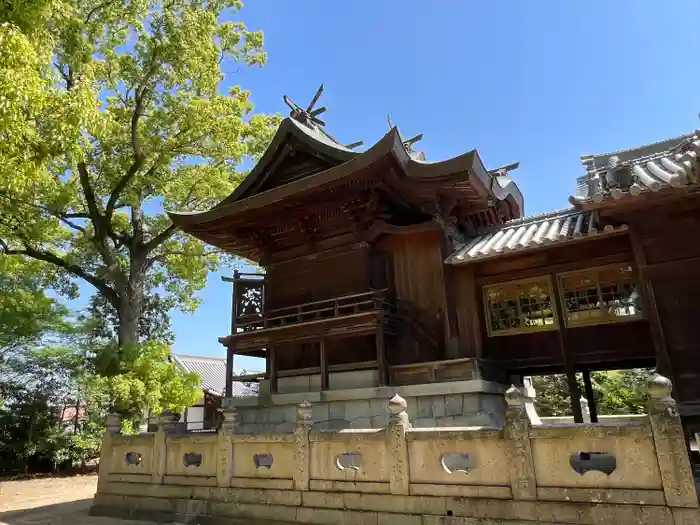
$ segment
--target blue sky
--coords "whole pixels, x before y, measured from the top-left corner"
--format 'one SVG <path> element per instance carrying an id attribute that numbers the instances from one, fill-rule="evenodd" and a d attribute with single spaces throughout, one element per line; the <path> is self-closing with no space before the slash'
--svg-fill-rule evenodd
<path id="1" fill-rule="evenodd" d="M 269 60 L 263 69 L 240 69 L 227 77 L 227 85 L 239 84 L 250 91 L 258 112 L 287 112 L 281 96 L 287 94 L 302 106 L 309 102 L 319 84 L 324 83 L 327 129 L 343 142 L 364 140 L 367 147 L 387 132 L 387 111 L 405 136 L 425 133 L 421 145 L 430 160 L 443 160 L 477 147 L 486 165 L 493 168 L 519 160 L 522 166 L 513 174 L 524 195 L 527 215 L 567 207 L 567 197 L 574 189 L 575 178 L 582 173 L 578 156 L 632 147 L 679 135 L 699 127 L 700 95 L 700 3 L 690 0 L 669 2 L 614 0 L 483 1 L 447 0 L 432 3 L 403 0 L 310 1 L 248 0 L 239 17 L 251 28 L 264 31 Z M 197 313 L 172 315 L 177 338 L 175 352 L 221 356 L 225 355 L 216 338 L 227 333 L 230 320 L 230 285 L 220 282 L 220 275 L 212 275 Z M 259 368 L 257 363 L 237 357 L 236 368 Z"/>

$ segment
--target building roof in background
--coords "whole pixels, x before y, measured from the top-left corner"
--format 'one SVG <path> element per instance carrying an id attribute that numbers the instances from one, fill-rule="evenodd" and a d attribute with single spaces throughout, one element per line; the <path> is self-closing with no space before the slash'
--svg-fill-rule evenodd
<path id="1" fill-rule="evenodd" d="M 226 379 L 226 361 L 222 358 L 182 355 L 173 355 L 174 360 L 184 371 L 198 374 L 202 379 L 202 389 L 207 393 L 218 396 L 223 396 L 225 393 Z M 249 386 L 241 382 L 233 381 L 233 396 L 238 397 L 249 396 L 258 394 L 257 385 Z"/>
<path id="2" fill-rule="evenodd" d="M 619 199 L 625 196 L 649 192 L 655 192 L 668 187 L 682 187 L 700 183 L 700 131 L 636 148 L 603 154 L 582 156 L 581 160 L 587 174 L 578 179 L 577 194 L 569 199 L 573 205 L 589 201 L 597 203 L 610 199 Z"/>

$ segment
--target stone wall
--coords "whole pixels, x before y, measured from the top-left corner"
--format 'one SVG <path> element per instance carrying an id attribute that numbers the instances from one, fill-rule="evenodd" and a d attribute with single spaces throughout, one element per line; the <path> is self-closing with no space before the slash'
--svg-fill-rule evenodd
<path id="1" fill-rule="evenodd" d="M 650 383 L 649 417 L 636 421 L 575 425 L 530 425 L 522 392 L 514 386 L 506 392 L 507 410 L 503 428 L 412 428 L 407 401 L 396 395 L 385 406 L 389 422 L 387 428 L 334 431 L 313 430 L 313 404 L 299 403 L 293 434 L 238 435 L 234 432 L 238 422 L 234 411 L 227 411 L 219 434 L 172 436 L 164 423 L 155 435 L 121 436 L 113 423 L 104 441 L 98 488 L 91 514 L 143 519 L 197 523 L 298 523 L 328 525 L 370 524 L 375 525 L 473 525 L 478 524 L 685 525 L 700 523 L 700 513 L 680 422 L 668 379 L 657 377 Z"/>
<path id="2" fill-rule="evenodd" d="M 247 434 L 266 433 L 287 433 L 293 431 L 296 419 L 296 406 L 302 401 L 311 401 L 313 408 L 313 430 L 340 430 L 344 429 L 385 428 L 389 422 L 385 401 L 397 392 L 408 401 L 408 414 L 414 428 L 470 426 L 502 427 L 504 420 L 505 403 L 502 394 L 505 388 L 501 385 L 480 380 L 472 380 L 391 388 L 385 387 L 359 388 L 266 395 L 262 393 L 260 397 L 224 400 L 224 406 L 237 410 L 238 418 L 237 433 Z"/>

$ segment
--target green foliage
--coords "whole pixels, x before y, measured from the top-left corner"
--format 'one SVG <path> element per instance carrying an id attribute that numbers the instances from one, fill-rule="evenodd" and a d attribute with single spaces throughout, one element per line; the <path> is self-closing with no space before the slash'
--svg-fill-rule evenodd
<path id="1" fill-rule="evenodd" d="M 280 119 L 275 116 L 252 115 L 251 94 L 236 86 L 223 95 L 219 87 L 225 71 L 240 63 L 257 67 L 265 62 L 262 33 L 250 31 L 240 22 L 226 22 L 243 6 L 238 0 L 113 0 L 34 0 L 4 2 L 0 9 L 0 127 L 0 165 L 5 183 L 0 191 L 0 252 L 51 263 L 65 275 L 89 282 L 116 313 L 119 344 L 137 343 L 143 296 L 159 289 L 168 303 L 189 312 L 197 306 L 196 292 L 205 285 L 208 271 L 218 267 L 221 254 L 176 231 L 162 209 L 191 210 L 209 208 L 231 192 L 243 177 L 237 168 L 247 157 L 261 155 Z"/>
<path id="2" fill-rule="evenodd" d="M 645 413 L 645 390 L 646 380 L 652 372 L 647 369 L 628 369 L 630 370 L 607 371 L 591 373 L 591 379 L 598 415 L 609 415 L 638 414 Z M 555 416 L 572 416 L 571 405 L 566 375 L 562 374 L 544 376 L 533 376 L 533 386 L 537 394 L 536 406 L 538 415 L 542 417 Z M 584 392 L 584 386 L 580 373 L 577 377 L 580 392 Z"/>
<path id="3" fill-rule="evenodd" d="M 111 346 L 104 346 L 96 356 L 97 375 L 92 379 L 95 390 L 106 393 L 114 410 L 123 415 L 138 424 L 147 413 L 159 414 L 165 410 L 180 413 L 187 407 L 196 403 L 202 395 L 201 386 L 201 379 L 197 374 L 185 373 L 170 359 L 171 353 L 169 346 L 163 343 L 149 342 L 143 344 L 119 347 Z"/>
<path id="4" fill-rule="evenodd" d="M 60 332 L 67 329 L 64 319 L 68 310 L 44 293 L 47 286 L 56 282 L 50 268 L 46 265 L 37 261 L 0 255 L 0 328 L 0 365 L 14 352 L 19 351 L 22 346 L 32 343 L 47 332 Z"/>

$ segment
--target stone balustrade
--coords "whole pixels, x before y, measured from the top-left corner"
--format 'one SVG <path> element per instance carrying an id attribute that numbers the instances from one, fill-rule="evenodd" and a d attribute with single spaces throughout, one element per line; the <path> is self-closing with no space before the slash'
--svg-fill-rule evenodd
<path id="1" fill-rule="evenodd" d="M 233 406 L 224 411 L 224 422 L 218 434 L 171 434 L 165 419 L 155 434 L 122 437 L 113 422 L 104 440 L 99 485 L 91 513 L 141 519 L 226 521 L 236 517 L 250 523 L 271 521 L 335 525 L 355 523 L 418 525 L 470 525 L 478 523 L 622 525 L 642 523 L 660 525 L 700 523 L 700 511 L 681 425 L 667 378 L 656 376 L 650 380 L 648 416 L 631 421 L 584 424 L 531 425 L 522 391 L 514 386 L 505 392 L 506 412 L 503 428 L 469 427 L 412 428 L 407 402 L 397 394 L 385 404 L 389 423 L 384 429 L 313 430 L 313 405 L 305 402 L 298 405 L 294 433 L 248 435 L 236 433 L 237 418 Z"/>

